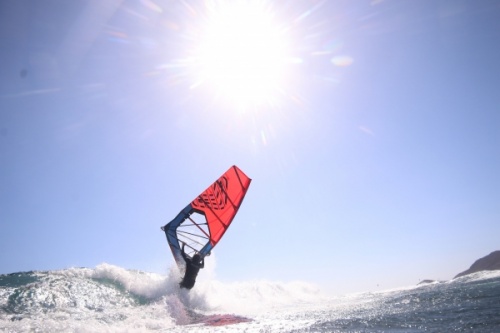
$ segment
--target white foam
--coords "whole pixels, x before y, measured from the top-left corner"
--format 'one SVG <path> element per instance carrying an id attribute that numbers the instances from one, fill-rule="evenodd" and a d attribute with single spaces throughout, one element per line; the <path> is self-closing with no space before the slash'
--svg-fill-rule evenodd
<path id="1" fill-rule="evenodd" d="M 11 321 L 11 315 L 0 317 L 0 327 L 8 331 L 25 332 L 34 331 L 67 332 L 136 332 L 158 330 L 184 330 L 187 326 L 178 326 L 191 323 L 193 313 L 210 314 L 233 314 L 252 318 L 270 312 L 269 310 L 314 302 L 321 298 L 319 288 L 304 282 L 275 282 L 263 280 L 225 283 L 215 279 L 215 258 L 207 260 L 205 269 L 200 272 L 199 281 L 191 291 L 179 288 L 181 277 L 176 267 L 172 267 L 166 275 L 129 270 L 105 263 L 99 265 L 93 269 L 85 268 L 72 268 L 58 271 L 42 272 L 37 273 L 39 280 L 26 288 L 20 301 L 28 307 L 19 316 L 19 321 Z"/>
<path id="2" fill-rule="evenodd" d="M 277 306 L 309 302 L 315 302 L 323 298 L 318 287 L 305 282 L 298 281 L 283 283 L 264 280 L 225 283 L 215 279 L 215 258 L 210 258 L 206 263 L 205 269 L 200 272 L 199 278 L 194 288 L 190 291 L 178 288 L 181 277 L 177 269 L 172 266 L 167 276 L 128 270 L 108 264 L 101 264 L 91 271 L 88 277 L 110 279 L 120 284 L 128 291 L 136 295 L 142 296 L 152 300 L 160 299 L 170 311 L 174 320 L 182 322 L 184 314 L 182 307 L 193 310 L 208 312 L 221 311 L 240 314 L 256 313 Z"/>
<path id="3" fill-rule="evenodd" d="M 267 311 L 271 308 L 278 306 L 287 306 L 302 303 L 315 302 L 322 299 L 318 288 L 310 284 L 303 282 L 290 282 L 286 283 L 269 281 L 263 280 L 239 282 L 225 283 L 215 280 L 199 282 L 193 291 L 192 296 L 205 301 L 201 308 L 209 312 L 225 312 L 243 315 L 253 315 Z M 198 300 L 194 305 L 200 305 Z"/>
<path id="4" fill-rule="evenodd" d="M 96 267 L 90 275 L 89 277 L 99 279 L 110 279 L 120 284 L 128 291 L 136 295 L 148 298 L 149 299 L 155 299 L 171 292 L 175 286 L 175 281 L 178 277 L 178 273 L 172 269 L 166 277 L 157 274 L 131 270 L 127 270 L 123 268 L 107 264 L 104 263 Z"/>
<path id="5" fill-rule="evenodd" d="M 492 271 L 482 271 L 473 273 L 456 278 L 452 280 L 450 280 L 451 283 L 456 282 L 469 282 L 483 280 L 496 278 L 500 277 L 500 270 L 494 270 Z"/>

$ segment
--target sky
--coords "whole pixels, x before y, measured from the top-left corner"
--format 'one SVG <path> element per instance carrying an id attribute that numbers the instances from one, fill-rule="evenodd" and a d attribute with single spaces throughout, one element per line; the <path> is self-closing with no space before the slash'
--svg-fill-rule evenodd
<path id="1" fill-rule="evenodd" d="M 500 60 L 500 2 L 492 0 L 358 0 L 265 0 L 247 1 L 155 0 L 65 1 L 61 0 L 0 1 L 0 274 L 33 270 L 54 270 L 72 267 L 94 267 L 102 263 L 167 275 L 174 262 L 161 228 L 233 164 L 239 166 L 253 181 L 235 220 L 209 259 L 216 279 L 225 282 L 261 280 L 276 281 L 307 281 L 333 294 L 383 290 L 416 284 L 423 279 L 448 280 L 468 268 L 477 259 L 500 249 Z"/>

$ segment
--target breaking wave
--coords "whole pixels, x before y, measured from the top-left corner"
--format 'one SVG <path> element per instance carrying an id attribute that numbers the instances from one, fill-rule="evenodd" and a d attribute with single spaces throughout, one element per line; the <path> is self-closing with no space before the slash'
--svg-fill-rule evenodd
<path id="1" fill-rule="evenodd" d="M 215 280 L 201 280 L 190 292 L 179 288 L 180 277 L 177 269 L 172 268 L 167 275 L 162 275 L 126 269 L 108 264 L 102 264 L 94 268 L 73 268 L 57 271 L 16 273 L 0 276 L 0 328 L 9 331 L 49 331 L 96 332 L 170 330 L 185 324 L 192 324 L 194 319 L 214 313 L 228 313 L 241 316 L 253 316 L 278 306 L 319 301 L 321 297 L 319 291 L 315 286 L 302 282 L 283 283 L 264 281 L 225 283 Z"/>

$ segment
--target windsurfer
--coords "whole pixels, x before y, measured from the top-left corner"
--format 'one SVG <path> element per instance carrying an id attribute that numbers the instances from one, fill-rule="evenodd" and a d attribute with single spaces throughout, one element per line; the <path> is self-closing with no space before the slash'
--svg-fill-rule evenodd
<path id="1" fill-rule="evenodd" d="M 180 288 L 192 289 L 196 281 L 196 278 L 200 269 L 204 267 L 204 261 L 198 253 L 194 254 L 192 258 L 185 254 L 184 248 L 185 244 L 183 244 L 181 254 L 185 261 L 186 265 L 185 275 L 184 275 L 183 279 L 180 283 Z"/>

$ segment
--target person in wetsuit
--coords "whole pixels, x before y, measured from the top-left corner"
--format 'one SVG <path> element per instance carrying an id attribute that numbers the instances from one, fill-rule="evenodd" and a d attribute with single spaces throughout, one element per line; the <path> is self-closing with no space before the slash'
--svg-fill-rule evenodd
<path id="1" fill-rule="evenodd" d="M 184 250 L 185 243 L 182 247 L 182 252 L 181 252 L 186 264 L 185 274 L 182 281 L 180 283 L 181 288 L 189 289 L 193 288 L 196 281 L 196 278 L 200 269 L 204 267 L 204 259 L 197 253 L 191 258 L 187 256 Z"/>

